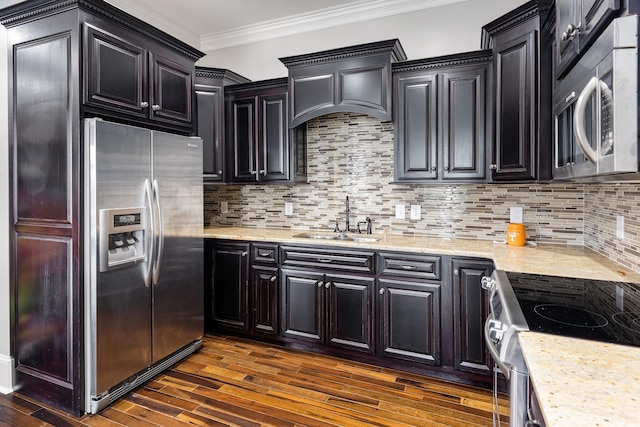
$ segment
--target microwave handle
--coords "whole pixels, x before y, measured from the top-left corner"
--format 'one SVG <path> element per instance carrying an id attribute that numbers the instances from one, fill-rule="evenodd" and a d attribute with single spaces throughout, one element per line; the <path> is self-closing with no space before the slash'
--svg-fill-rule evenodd
<path id="1" fill-rule="evenodd" d="M 574 115 L 574 129 L 575 137 L 579 147 L 586 157 L 591 163 L 596 164 L 598 155 L 597 156 L 597 151 L 592 148 L 587 138 L 585 130 L 585 115 L 589 97 L 597 89 L 598 82 L 603 83 L 594 75 L 589 81 L 577 99 Z"/>

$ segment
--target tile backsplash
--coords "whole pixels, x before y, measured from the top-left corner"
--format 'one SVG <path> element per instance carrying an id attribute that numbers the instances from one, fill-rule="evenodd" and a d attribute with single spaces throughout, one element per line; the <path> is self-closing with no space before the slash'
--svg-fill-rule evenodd
<path id="1" fill-rule="evenodd" d="M 292 185 L 237 185 L 205 186 L 205 226 L 244 226 L 249 227 L 333 230 L 335 219 L 344 228 L 345 196 L 349 195 L 352 227 L 369 216 L 373 222 L 373 232 L 489 240 L 504 239 L 510 207 L 521 205 L 528 238 L 538 242 L 587 246 L 640 272 L 640 222 L 631 214 L 640 208 L 640 191 L 633 185 L 556 183 L 552 184 L 393 184 L 393 123 L 360 114 L 340 113 L 320 117 L 308 122 L 308 183 Z M 623 213 L 625 217 L 625 241 L 619 241 L 615 236 L 616 216 Z M 406 220 L 395 219 L 395 207 L 398 203 L 406 206 Z M 421 206 L 421 220 L 410 220 L 411 204 Z M 293 216 L 284 216 L 285 201 L 293 204 Z M 228 201 L 228 213 L 220 213 L 221 201 Z"/>

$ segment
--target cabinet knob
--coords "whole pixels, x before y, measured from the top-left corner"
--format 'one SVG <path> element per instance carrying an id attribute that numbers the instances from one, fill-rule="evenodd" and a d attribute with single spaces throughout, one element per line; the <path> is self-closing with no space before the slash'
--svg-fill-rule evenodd
<path id="1" fill-rule="evenodd" d="M 262 176 L 266 175 L 266 171 L 265 170 L 261 170 L 259 171 L 260 175 L 264 175 Z"/>
<path id="2" fill-rule="evenodd" d="M 325 282 L 325 288 L 328 289 L 331 287 L 331 282 L 327 282 L 326 284 Z"/>
<path id="3" fill-rule="evenodd" d="M 154 111 L 157 111 L 161 109 L 160 105 L 156 104 L 155 103 L 152 107 L 153 112 Z"/>
<path id="4" fill-rule="evenodd" d="M 436 166 L 432 166 L 431 169 L 432 172 L 436 172 L 437 171 L 437 167 Z"/>
<path id="5" fill-rule="evenodd" d="M 242 257 L 246 257 L 248 254 L 248 252 L 247 251 L 243 251 L 241 254 Z"/>
<path id="6" fill-rule="evenodd" d="M 317 284 L 318 288 L 320 288 L 325 284 L 321 281 L 318 281 Z"/>
<path id="7" fill-rule="evenodd" d="M 489 170 L 497 170 L 497 165 L 495 164 L 491 164 L 489 168 L 491 169 Z"/>
<path id="8" fill-rule="evenodd" d="M 459 271 L 458 269 L 454 269 L 453 272 L 454 275 L 457 276 L 459 275 Z"/>
<path id="9" fill-rule="evenodd" d="M 149 105 L 149 103 L 145 101 L 144 101 L 140 103 L 140 107 L 143 108 L 147 108 Z"/>
<path id="10" fill-rule="evenodd" d="M 277 276 L 272 276 L 270 279 L 271 282 L 275 282 L 277 278 L 275 277 Z"/>
<path id="11" fill-rule="evenodd" d="M 221 171 L 220 169 L 218 172 L 218 175 L 222 175 L 223 173 L 222 169 Z"/>
<path id="12" fill-rule="evenodd" d="M 249 173 L 252 175 L 256 175 L 256 171 L 254 170 Z"/>
<path id="13" fill-rule="evenodd" d="M 383 288 L 379 290 L 379 294 L 382 295 L 384 295 L 385 291 L 385 288 Z"/>
<path id="14" fill-rule="evenodd" d="M 445 172 L 449 172 L 450 170 L 449 166 L 445 166 L 444 169 Z"/>

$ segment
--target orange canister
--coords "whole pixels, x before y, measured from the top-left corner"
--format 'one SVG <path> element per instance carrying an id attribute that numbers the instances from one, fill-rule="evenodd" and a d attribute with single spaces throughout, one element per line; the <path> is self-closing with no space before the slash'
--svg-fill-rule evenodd
<path id="1" fill-rule="evenodd" d="M 517 246 L 524 246 L 526 242 L 526 235 L 524 225 L 519 223 L 509 223 L 507 229 L 507 244 Z"/>

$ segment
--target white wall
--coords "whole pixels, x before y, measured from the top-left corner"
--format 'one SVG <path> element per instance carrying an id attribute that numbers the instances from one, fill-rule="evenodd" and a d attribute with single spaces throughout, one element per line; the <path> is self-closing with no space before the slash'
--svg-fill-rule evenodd
<path id="1" fill-rule="evenodd" d="M 282 57 L 315 52 L 358 44 L 398 38 L 410 60 L 475 50 L 480 49 L 481 27 L 526 2 L 522 0 L 468 0 L 463 2 L 384 18 L 300 34 L 207 52 L 206 56 L 199 61 L 198 65 L 230 69 L 252 80 L 258 80 L 287 76 L 287 70 L 277 58 Z"/>
<path id="2" fill-rule="evenodd" d="M 9 288 L 9 215 L 8 204 L 9 200 L 8 143 L 8 120 L 7 69 L 6 40 L 6 30 L 0 25 L 0 392 L 7 393 L 11 391 L 13 384 L 13 364 L 10 354 L 10 328 L 9 303 L 10 299 Z"/>

